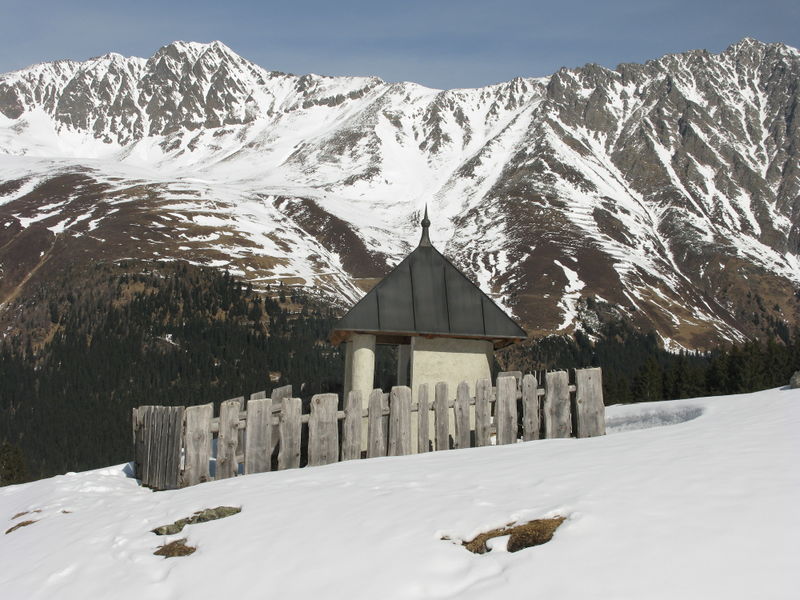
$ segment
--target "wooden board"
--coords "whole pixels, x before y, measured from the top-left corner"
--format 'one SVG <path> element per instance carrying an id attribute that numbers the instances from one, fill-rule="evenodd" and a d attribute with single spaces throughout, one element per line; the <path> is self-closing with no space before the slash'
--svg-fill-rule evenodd
<path id="1" fill-rule="evenodd" d="M 454 403 L 454 448 L 460 449 L 470 447 L 470 430 L 469 413 L 470 399 L 469 384 L 465 381 L 458 384 L 456 397 Z"/>
<path id="2" fill-rule="evenodd" d="M 386 456 L 387 447 L 383 427 L 383 392 L 379 389 L 375 389 L 370 394 L 368 408 L 368 433 L 367 456 L 369 458 Z"/>
<path id="3" fill-rule="evenodd" d="M 251 397 L 247 405 L 246 429 L 244 455 L 244 474 L 266 472 L 271 470 L 272 432 L 272 398 L 255 398 Z"/>
<path id="4" fill-rule="evenodd" d="M 241 406 L 240 399 L 225 400 L 220 406 L 219 429 L 217 444 L 216 479 L 223 479 L 236 476 L 238 472 L 238 463 L 236 458 L 238 443 L 238 425 Z"/>
<path id="5" fill-rule="evenodd" d="M 491 380 L 487 379 L 481 379 L 476 382 L 476 393 L 475 408 L 476 418 L 475 441 L 477 447 L 490 445 L 491 427 L 491 408 L 490 404 L 492 392 Z"/>
<path id="6" fill-rule="evenodd" d="M 301 438 L 301 420 L 302 402 L 300 398 L 289 398 L 283 397 L 281 401 L 281 409 L 279 429 L 280 441 L 280 447 L 278 459 L 278 466 L 280 470 L 300 467 Z"/>
<path id="7" fill-rule="evenodd" d="M 435 391 L 434 409 L 435 415 L 435 448 L 437 451 L 450 449 L 449 438 L 448 384 L 445 382 L 440 382 L 436 384 Z"/>
<path id="8" fill-rule="evenodd" d="M 361 457 L 362 410 L 362 393 L 356 389 L 348 393 L 344 408 L 345 415 L 342 426 L 342 447 L 341 452 L 343 461 L 357 459 Z"/>
<path id="9" fill-rule="evenodd" d="M 391 389 L 388 452 L 388 456 L 399 456 L 411 454 L 411 389 L 406 386 L 395 386 Z"/>
<path id="10" fill-rule="evenodd" d="M 570 437 L 572 428 L 571 417 L 569 383 L 567 371 L 553 371 L 545 374 L 545 393 L 543 407 L 543 415 L 545 423 L 545 438 L 561 438 Z"/>
<path id="11" fill-rule="evenodd" d="M 212 435 L 210 429 L 211 420 L 213 416 L 213 403 L 188 407 L 184 412 L 184 449 L 185 453 L 184 462 L 184 469 L 181 475 L 180 482 L 181 487 L 191 486 L 210 480 L 209 464 L 212 452 Z"/>
<path id="12" fill-rule="evenodd" d="M 497 395 L 495 421 L 496 423 L 497 436 L 496 441 L 497 445 L 511 444 L 516 442 L 517 436 L 517 404 L 516 400 L 517 386 L 517 382 L 515 377 L 497 377 Z"/>
<path id="13" fill-rule="evenodd" d="M 308 466 L 318 466 L 338 462 L 338 427 L 337 418 L 338 394 L 318 394 L 312 396 L 310 406 L 311 410 L 308 425 L 309 431 Z"/>
<path id="14" fill-rule="evenodd" d="M 287 385 L 273 389 L 270 396 L 273 402 L 273 410 L 277 407 L 282 407 L 282 399 L 292 397 L 292 385 Z M 277 451 L 280 439 L 279 425 L 273 425 L 272 438 L 272 445 L 271 454 L 273 458 L 273 462 L 277 465 Z"/>
<path id="15" fill-rule="evenodd" d="M 418 388 L 418 411 L 417 450 L 418 453 L 429 452 L 430 405 L 429 394 L 429 385 L 423 382 Z"/>
<path id="16" fill-rule="evenodd" d="M 602 372 L 600 368 L 576 369 L 576 389 L 574 406 L 576 429 L 575 436 L 581 438 L 605 435 L 605 413 L 602 388 Z"/>
<path id="17" fill-rule="evenodd" d="M 537 440 L 540 436 L 540 418 L 538 388 L 538 384 L 535 376 L 531 374 L 526 374 L 522 379 L 522 406 L 523 414 L 522 418 L 523 432 L 523 441 Z"/>

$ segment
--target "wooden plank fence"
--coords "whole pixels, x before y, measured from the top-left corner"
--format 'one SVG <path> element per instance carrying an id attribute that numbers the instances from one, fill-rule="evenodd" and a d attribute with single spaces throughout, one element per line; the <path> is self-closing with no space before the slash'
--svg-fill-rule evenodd
<path id="1" fill-rule="evenodd" d="M 405 455 L 412 453 L 412 422 L 417 423 L 417 452 L 437 451 L 562 437 L 591 437 L 605 434 L 601 368 L 575 369 L 572 385 L 567 371 L 554 371 L 537 375 L 514 372 L 499 374 L 494 387 L 489 379 L 477 380 L 473 397 L 466 382 L 460 383 L 451 401 L 447 383 L 437 383 L 432 391 L 427 384 L 420 386 L 415 403 L 409 387 L 395 386 L 388 394 L 378 389 L 372 391 L 365 411 L 360 392 L 350 392 L 341 404 L 337 394 L 321 394 L 312 396 L 308 413 L 304 413 L 301 399 L 292 397 L 291 385 L 277 389 L 268 398 L 263 391 L 252 395 L 245 405 L 243 397 L 222 402 L 216 418 L 212 404 L 186 407 L 142 406 L 133 410 L 133 433 L 136 477 L 146 486 L 159 490 L 190 486 L 206 481 L 246 474 L 328 464 L 362 457 L 362 422 L 367 422 L 366 458 Z M 470 412 L 474 413 L 474 427 L 470 425 Z"/>

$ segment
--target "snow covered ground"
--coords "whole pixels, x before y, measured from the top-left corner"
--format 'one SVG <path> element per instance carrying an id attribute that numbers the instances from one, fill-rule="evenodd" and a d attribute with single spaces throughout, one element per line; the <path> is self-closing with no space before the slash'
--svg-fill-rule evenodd
<path id="1" fill-rule="evenodd" d="M 383 598 L 712 599 L 797 598 L 800 575 L 800 390 L 780 389 L 745 395 L 608 407 L 609 435 L 600 438 L 552 440 L 350 463 L 236 478 L 172 492 L 155 493 L 139 487 L 123 465 L 0 489 L 0 528 L 5 531 L 26 518 L 37 522 L 0 536 L 0 596 L 5 600 L 112 598 L 160 599 L 201 598 Z M 509 523 L 557 515 L 568 517 L 550 543 L 514 553 L 498 550 L 474 556 L 454 541 Z M 201 509 L 223 505 L 242 506 L 239 515 L 190 526 L 168 540 L 184 537 L 198 550 L 189 557 L 163 559 L 152 554 L 166 539 L 149 531 Z"/>

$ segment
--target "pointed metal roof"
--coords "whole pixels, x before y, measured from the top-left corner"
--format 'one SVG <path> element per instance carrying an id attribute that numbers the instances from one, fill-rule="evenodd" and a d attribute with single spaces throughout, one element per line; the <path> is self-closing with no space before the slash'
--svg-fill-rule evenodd
<path id="1" fill-rule="evenodd" d="M 343 341 L 353 332 L 377 334 L 384 337 L 425 335 L 429 336 L 486 339 L 492 340 L 497 347 L 528 338 L 526 332 L 431 244 L 429 236 L 430 223 L 426 209 L 422 224 L 422 234 L 417 248 L 413 251 L 339 320 L 332 331 L 331 338 L 335 344 Z"/>

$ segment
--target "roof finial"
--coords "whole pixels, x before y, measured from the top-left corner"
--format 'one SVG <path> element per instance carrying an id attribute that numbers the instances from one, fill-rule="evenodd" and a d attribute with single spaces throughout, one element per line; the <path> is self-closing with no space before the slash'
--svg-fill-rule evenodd
<path id="1" fill-rule="evenodd" d="M 430 241 L 429 234 L 430 221 L 428 217 L 427 203 L 426 202 L 424 217 L 421 222 L 422 230 L 422 235 L 418 246 L 430 246 L 432 245 Z"/>

